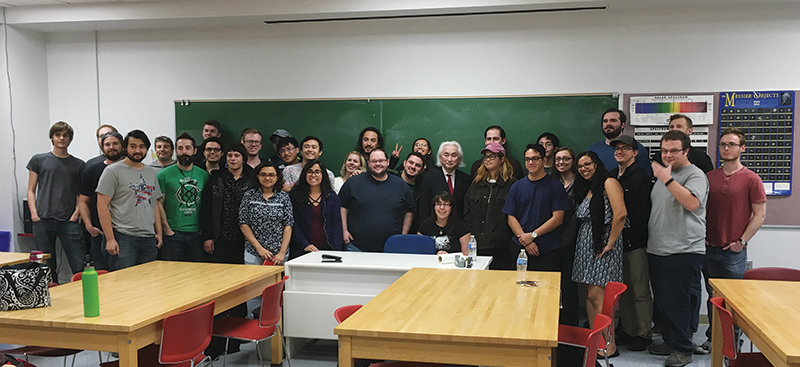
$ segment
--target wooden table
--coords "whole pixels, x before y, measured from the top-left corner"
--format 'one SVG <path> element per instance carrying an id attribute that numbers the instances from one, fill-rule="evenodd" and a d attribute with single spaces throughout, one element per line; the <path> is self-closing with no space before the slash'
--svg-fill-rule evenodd
<path id="1" fill-rule="evenodd" d="M 0 252 L 0 266 L 9 265 L 14 265 L 28 262 L 30 257 L 30 253 L 8 252 Z M 50 258 L 50 254 L 45 253 L 42 258 L 46 259 Z"/>
<path id="2" fill-rule="evenodd" d="M 507 271 L 413 268 L 370 301 L 360 310 L 333 330 L 339 337 L 339 366 L 352 367 L 355 359 L 371 359 L 500 366 L 550 366 L 552 348 L 557 347 L 560 273 L 528 272 L 528 280 L 540 280 L 540 287 L 523 287 L 515 284 L 515 272 Z"/>
<path id="3" fill-rule="evenodd" d="M 735 324 L 740 328 L 774 366 L 800 366 L 800 282 L 748 280 L 721 279 L 711 279 L 710 283 L 715 295 L 725 299 L 727 308 L 732 312 Z M 712 366 L 723 366 L 722 345 L 722 336 L 716 309 L 713 310 L 714 328 L 712 335 Z"/>
<path id="4" fill-rule="evenodd" d="M 161 336 L 161 323 L 164 317 L 205 303 L 216 299 L 215 313 L 220 313 L 260 294 L 265 287 L 279 280 L 284 267 L 156 261 L 99 276 L 100 306 L 101 316 L 93 318 L 84 318 L 83 313 L 81 282 L 76 282 L 50 288 L 52 306 L 27 310 L 0 312 L 0 342 L 5 343 L 119 352 L 121 366 L 137 367 L 137 350 L 159 340 Z M 272 339 L 272 363 L 281 363 L 282 356 L 281 339 L 279 335 Z"/>

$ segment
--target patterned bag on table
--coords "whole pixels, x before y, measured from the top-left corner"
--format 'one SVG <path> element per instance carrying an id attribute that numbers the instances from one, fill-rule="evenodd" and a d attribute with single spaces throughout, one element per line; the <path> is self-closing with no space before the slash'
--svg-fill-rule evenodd
<path id="1" fill-rule="evenodd" d="M 52 280 L 51 269 L 45 265 L 33 262 L 23 264 L 3 266 L 0 270 L 0 311 L 4 311 L 26 309 L 51 306 L 51 301 L 48 286 Z"/>

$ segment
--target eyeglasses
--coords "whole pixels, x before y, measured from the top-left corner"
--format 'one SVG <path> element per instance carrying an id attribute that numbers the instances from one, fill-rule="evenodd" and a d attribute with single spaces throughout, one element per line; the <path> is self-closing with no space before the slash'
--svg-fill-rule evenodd
<path id="1" fill-rule="evenodd" d="M 498 154 L 490 154 L 492 155 L 487 155 L 483 156 L 483 159 L 489 161 L 487 160 L 492 160 L 497 159 L 501 156 Z"/>
<path id="2" fill-rule="evenodd" d="M 439 202 L 434 204 L 435 207 L 443 207 L 441 208 L 447 207 L 451 207 L 452 205 L 451 203 L 445 202 Z"/>
<path id="3" fill-rule="evenodd" d="M 577 169 L 579 170 L 583 169 L 587 169 L 596 163 L 592 162 L 588 162 L 582 165 L 577 165 Z"/>
<path id="4" fill-rule="evenodd" d="M 525 157 L 524 159 L 525 163 L 530 163 L 537 162 L 543 159 L 541 158 L 543 157 Z"/>
<path id="5" fill-rule="evenodd" d="M 543 142 L 538 144 L 542 145 L 544 147 L 552 147 L 555 145 L 551 142 Z"/>
<path id="6" fill-rule="evenodd" d="M 572 157 L 557 157 L 553 160 L 556 162 L 570 162 L 572 159 Z"/>
<path id="7" fill-rule="evenodd" d="M 274 179 L 278 176 L 277 175 L 276 173 L 264 173 L 262 172 L 258 174 L 259 179 L 260 178 L 265 178 Z"/>
<path id="8" fill-rule="evenodd" d="M 283 154 L 292 152 L 293 150 L 297 149 L 296 147 L 292 147 L 290 148 L 285 148 L 278 151 L 279 154 Z"/>
<path id="9" fill-rule="evenodd" d="M 732 149 L 737 148 L 740 146 L 742 146 L 742 144 L 732 143 L 719 143 L 720 150 L 721 149 Z"/>
<path id="10" fill-rule="evenodd" d="M 415 147 L 427 147 L 428 145 L 427 143 L 423 142 L 419 142 L 414 144 Z"/>
<path id="11" fill-rule="evenodd" d="M 261 144 L 261 140 L 245 140 L 245 144 L 252 145 L 259 145 Z"/>
<path id="12" fill-rule="evenodd" d="M 307 175 L 321 176 L 322 175 L 322 171 L 320 170 L 309 170 L 307 173 Z"/>
<path id="13" fill-rule="evenodd" d="M 223 151 L 222 150 L 221 148 L 205 148 L 205 151 L 214 153 L 219 152 Z"/>
<path id="14" fill-rule="evenodd" d="M 663 149 L 661 150 L 662 154 L 668 154 L 666 153 L 672 154 L 674 155 L 679 153 L 683 151 L 683 149 L 675 149 L 665 150 Z"/>
<path id="15" fill-rule="evenodd" d="M 371 164 L 380 164 L 388 162 L 388 159 L 375 159 L 373 160 L 372 160 L 367 161 Z"/>
<path id="16" fill-rule="evenodd" d="M 633 148 L 629 146 L 618 146 L 620 145 L 613 147 L 614 152 L 623 151 L 633 151 Z"/>

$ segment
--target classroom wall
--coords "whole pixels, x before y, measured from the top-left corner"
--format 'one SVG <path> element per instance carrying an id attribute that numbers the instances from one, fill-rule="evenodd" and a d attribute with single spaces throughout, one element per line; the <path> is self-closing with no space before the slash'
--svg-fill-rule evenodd
<path id="1" fill-rule="evenodd" d="M 46 59 L 47 59 L 45 37 L 42 33 L 8 27 L 7 44 L 8 67 L 2 70 L 9 70 L 7 75 L 4 71 L 0 85 L 4 89 L 0 94 L 3 100 L 0 104 L 3 112 L 0 118 L 0 154 L 5 158 L 0 161 L 0 170 L 5 173 L 0 176 L 0 230 L 16 233 L 22 230 L 22 212 L 21 205 L 27 188 L 28 172 L 25 167 L 33 154 L 50 150 L 51 145 L 48 139 L 49 121 L 49 103 L 47 93 L 48 85 Z M 12 93 L 9 100 L 9 75 Z"/>
<path id="2" fill-rule="evenodd" d="M 800 39 L 800 7 L 795 4 L 776 4 L 762 7 L 738 6 L 676 10 L 619 11 L 487 16 L 230 27 L 103 31 L 97 33 L 98 64 L 95 68 L 95 32 L 46 34 L 45 42 L 27 39 L 29 51 L 19 47 L 17 58 L 32 58 L 31 74 L 40 74 L 46 58 L 46 76 L 27 76 L 48 83 L 45 91 L 37 88 L 38 100 L 48 101 L 41 110 L 29 111 L 41 125 L 64 119 L 76 127 L 79 134 L 70 150 L 84 159 L 99 153 L 92 134 L 99 123 L 110 123 L 125 131 L 139 127 L 151 135 L 174 135 L 174 99 L 268 99 L 456 96 L 635 92 L 798 89 L 800 74 L 791 69 L 800 56 L 800 49 L 786 45 L 789 40 Z M 749 252 L 757 266 L 775 265 L 800 266 L 787 260 L 800 258 L 785 254 L 799 254 L 796 229 L 773 228 L 761 230 Z M 47 150 L 45 137 L 40 133 L 23 142 Z M 0 180 L 4 189 L 10 181 L 5 177 Z M 25 161 L 33 151 L 22 156 Z"/>

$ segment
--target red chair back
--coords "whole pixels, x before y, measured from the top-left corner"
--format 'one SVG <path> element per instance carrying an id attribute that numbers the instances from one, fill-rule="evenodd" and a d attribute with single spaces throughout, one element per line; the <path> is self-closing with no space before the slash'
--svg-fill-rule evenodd
<path id="1" fill-rule="evenodd" d="M 726 309 L 724 299 L 721 297 L 712 297 L 709 301 L 714 305 L 718 312 L 719 316 L 719 321 L 721 326 L 723 339 L 723 347 L 722 349 L 723 355 L 731 359 L 736 359 L 737 357 L 734 340 L 734 334 L 735 336 L 732 313 Z"/>
<path id="2" fill-rule="evenodd" d="M 625 284 L 617 282 L 608 282 L 604 291 L 603 308 L 602 306 L 601 314 L 605 315 L 612 319 L 615 319 L 615 313 L 618 307 L 620 296 L 626 291 L 627 287 Z M 614 325 L 612 324 L 609 328 L 610 339 L 606 342 L 610 343 L 613 338 L 614 332 Z"/>
<path id="3" fill-rule="evenodd" d="M 582 366 L 585 367 L 594 367 L 596 363 L 597 353 L 598 349 L 602 349 L 606 347 L 606 345 L 602 337 L 602 332 L 611 325 L 611 318 L 603 314 L 597 314 L 594 320 L 592 331 L 590 333 L 587 338 L 584 359 Z"/>
<path id="4" fill-rule="evenodd" d="M 78 273 L 73 274 L 71 278 L 71 282 L 79 281 L 82 280 L 82 272 L 78 272 Z M 98 276 L 104 274 L 109 273 L 109 271 L 107 270 L 98 270 L 96 271 L 98 275 Z"/>
<path id="5" fill-rule="evenodd" d="M 162 335 L 158 361 L 162 363 L 173 364 L 192 360 L 203 352 L 209 344 L 212 336 L 215 300 L 208 303 L 167 317 L 162 321 Z"/>
<path id="6" fill-rule="evenodd" d="M 800 270 L 791 268 L 773 267 L 762 267 L 760 268 L 755 268 L 748 270 L 744 273 L 744 279 L 761 280 L 786 281 L 800 281 Z"/>
<path id="7" fill-rule="evenodd" d="M 362 305 L 350 305 L 346 306 L 342 306 L 334 311 L 334 317 L 339 324 L 348 318 L 362 307 Z"/>
<path id="8" fill-rule="evenodd" d="M 284 276 L 282 280 L 266 287 L 262 293 L 260 317 L 259 318 L 259 327 L 270 327 L 279 323 L 282 314 L 283 294 L 285 283 L 289 276 Z"/>

